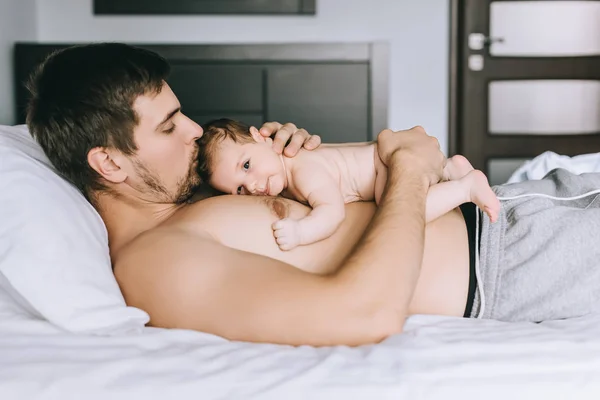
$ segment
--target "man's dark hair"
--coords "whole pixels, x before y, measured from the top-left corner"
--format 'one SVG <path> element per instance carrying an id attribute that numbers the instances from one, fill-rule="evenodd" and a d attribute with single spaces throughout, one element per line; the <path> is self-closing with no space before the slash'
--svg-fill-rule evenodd
<path id="1" fill-rule="evenodd" d="M 204 132 L 201 138 L 196 141 L 199 147 L 197 171 L 203 183 L 208 184 L 210 181 L 219 144 L 226 139 L 230 139 L 237 143 L 255 143 L 250 132 L 250 126 L 238 121 L 225 118 L 220 118 L 201 125 Z"/>
<path id="2" fill-rule="evenodd" d="M 133 104 L 137 97 L 146 94 L 159 93 L 170 70 L 168 62 L 156 53 L 120 43 L 99 43 L 71 47 L 52 53 L 33 73 L 27 85 L 31 95 L 27 110 L 27 124 L 32 135 L 41 146 L 49 159 L 60 173 L 71 182 L 93 203 L 93 192 L 105 189 L 98 173 L 90 167 L 87 161 L 87 152 L 96 147 L 114 148 L 128 155 L 135 154 L 137 147 L 132 133 L 140 118 L 133 109 Z"/>

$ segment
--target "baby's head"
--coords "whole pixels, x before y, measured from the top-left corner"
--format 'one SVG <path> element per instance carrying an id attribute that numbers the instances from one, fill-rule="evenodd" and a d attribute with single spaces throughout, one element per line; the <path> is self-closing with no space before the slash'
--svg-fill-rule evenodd
<path id="1" fill-rule="evenodd" d="M 199 146 L 198 165 L 198 172 L 202 180 L 221 192 L 228 194 L 265 195 L 276 196 L 286 188 L 287 182 L 284 165 L 280 155 L 272 149 L 272 139 L 264 138 L 256 129 L 242 123 L 228 119 L 217 119 L 203 125 L 204 133 L 197 142 Z"/>

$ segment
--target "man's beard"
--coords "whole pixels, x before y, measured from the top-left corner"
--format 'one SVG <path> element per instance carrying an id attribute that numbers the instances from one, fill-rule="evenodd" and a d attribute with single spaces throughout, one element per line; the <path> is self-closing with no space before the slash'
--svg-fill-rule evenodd
<path id="1" fill-rule="evenodd" d="M 183 204 L 193 196 L 200 186 L 200 178 L 195 169 L 196 154 L 193 153 L 190 159 L 189 168 L 187 174 L 180 179 L 177 185 L 175 193 L 170 193 L 160 179 L 158 175 L 154 173 L 149 169 L 139 160 L 134 160 L 134 167 L 138 175 L 144 183 L 146 189 L 157 198 L 158 202 L 165 203 Z"/>

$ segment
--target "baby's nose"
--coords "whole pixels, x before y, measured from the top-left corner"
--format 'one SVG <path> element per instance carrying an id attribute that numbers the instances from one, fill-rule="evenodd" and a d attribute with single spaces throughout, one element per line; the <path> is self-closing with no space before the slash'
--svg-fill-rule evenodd
<path id="1" fill-rule="evenodd" d="M 249 193 L 254 194 L 256 190 L 256 182 L 253 182 L 246 185 L 246 189 Z"/>

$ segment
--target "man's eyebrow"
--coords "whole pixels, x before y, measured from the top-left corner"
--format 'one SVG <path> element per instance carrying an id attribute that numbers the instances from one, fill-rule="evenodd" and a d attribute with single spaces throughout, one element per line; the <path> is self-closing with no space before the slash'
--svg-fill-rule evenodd
<path id="1" fill-rule="evenodd" d="M 168 113 L 164 119 L 156 126 L 156 130 L 157 130 L 171 118 L 177 113 L 181 110 L 181 107 L 177 107 L 177 108 Z"/>

